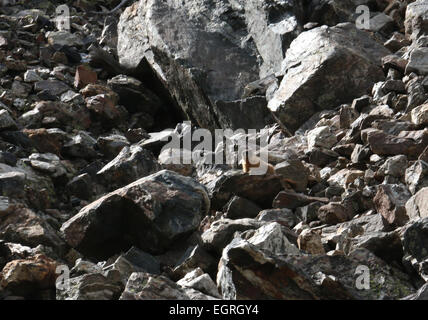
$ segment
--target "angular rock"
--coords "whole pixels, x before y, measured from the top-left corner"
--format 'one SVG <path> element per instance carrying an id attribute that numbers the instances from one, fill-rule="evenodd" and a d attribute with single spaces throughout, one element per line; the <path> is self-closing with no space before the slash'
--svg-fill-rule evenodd
<path id="1" fill-rule="evenodd" d="M 76 68 L 75 80 L 74 83 L 74 87 L 80 89 L 84 87 L 89 84 L 96 83 L 97 81 L 97 73 L 93 71 L 88 67 L 83 65 L 81 65 Z"/>
<path id="2" fill-rule="evenodd" d="M 2 273 L 1 286 L 17 295 L 22 295 L 24 296 L 33 294 L 41 289 L 50 289 L 54 287 L 56 278 L 57 277 L 56 272 L 57 262 L 43 255 L 37 255 L 30 259 L 14 260 L 10 262 L 3 268 Z"/>
<path id="3" fill-rule="evenodd" d="M 306 31 L 293 41 L 288 51 L 283 65 L 285 66 L 284 77 L 278 90 L 269 102 L 268 106 L 286 126 L 289 130 L 294 131 L 315 113 L 320 110 L 332 108 L 362 95 L 378 81 L 384 78 L 380 66 L 382 57 L 388 54 L 387 50 L 370 38 L 362 31 L 358 30 L 351 24 L 341 24 L 331 28 L 325 26 Z M 329 78 L 325 76 L 332 74 L 336 76 Z M 307 43 L 311 44 L 309 49 Z"/>
<path id="4" fill-rule="evenodd" d="M 126 111 L 121 108 L 115 104 L 114 100 L 112 100 L 110 96 L 105 94 L 100 94 L 86 98 L 86 107 L 106 122 L 106 124 L 116 124 L 124 120 L 127 116 Z"/>
<path id="5" fill-rule="evenodd" d="M 192 288 L 203 293 L 213 297 L 220 298 L 217 287 L 215 283 L 208 274 L 204 273 L 201 268 L 198 268 L 191 272 L 190 272 L 184 277 L 177 282 L 178 285 L 185 288 Z"/>
<path id="6" fill-rule="evenodd" d="M 79 35 L 75 33 L 71 33 L 64 30 L 60 31 L 55 31 L 46 33 L 46 37 L 48 41 L 49 44 L 53 46 L 74 46 L 78 47 L 83 46 L 83 44 L 82 40 Z"/>
<path id="7" fill-rule="evenodd" d="M 420 218 L 428 218 L 428 188 L 426 187 L 417 192 L 417 193 L 408 200 L 405 206 L 406 210 L 406 212 L 410 220 L 417 220 Z"/>
<path id="8" fill-rule="evenodd" d="M 423 0 L 417 0 L 407 5 L 406 14 L 405 26 L 406 30 L 406 35 L 410 36 L 411 40 L 416 40 L 419 36 L 428 32 L 428 26 L 427 28 L 428 20 L 428 8 L 426 2 Z"/>
<path id="9" fill-rule="evenodd" d="M 336 224 L 350 220 L 355 213 L 351 211 L 351 210 L 340 203 L 330 202 L 330 203 L 319 208 L 318 213 L 318 217 L 320 221 L 326 224 L 332 225 Z"/>
<path id="10" fill-rule="evenodd" d="M 379 168 L 378 173 L 382 175 L 383 176 L 389 175 L 394 177 L 401 178 L 405 174 L 408 162 L 406 156 L 402 155 L 397 155 L 399 156 L 392 157 L 387 159 L 383 165 Z"/>
<path id="11" fill-rule="evenodd" d="M 116 134 L 111 134 L 113 135 L 102 136 L 97 139 L 97 145 L 104 156 L 109 157 L 107 158 L 112 159 L 116 157 L 125 146 L 129 146 L 130 144 L 126 137 L 122 135 Z"/>
<path id="12" fill-rule="evenodd" d="M 428 75 L 428 48 L 415 48 L 410 55 L 410 58 L 408 63 L 406 67 L 406 73 L 415 72 L 419 74 L 420 75 Z"/>
<path id="13" fill-rule="evenodd" d="M 82 157 L 88 159 L 95 158 L 98 154 L 95 149 L 96 141 L 88 132 L 80 131 L 75 135 L 65 144 L 63 148 L 63 152 L 69 156 L 78 158 Z"/>
<path id="14" fill-rule="evenodd" d="M 217 267 L 218 261 L 201 247 L 200 245 L 196 245 L 188 248 L 184 254 L 179 260 L 173 270 L 174 274 L 181 278 L 185 276 L 188 273 L 197 268 L 201 269 L 205 272 L 211 275 L 215 274 Z"/>
<path id="15" fill-rule="evenodd" d="M 5 173 L 0 173 L 0 193 L 5 196 L 12 197 L 19 197 L 24 195 L 24 186 L 26 177 L 24 173 L 17 171 L 12 171 Z"/>
<path id="16" fill-rule="evenodd" d="M 158 171 L 159 167 L 155 158 L 151 152 L 136 145 L 129 147 L 124 147 L 117 157 L 110 162 L 97 173 L 97 177 L 99 181 L 108 186 L 108 190 L 113 190 L 128 184 L 138 179 L 149 175 Z"/>
<path id="17" fill-rule="evenodd" d="M 61 81 L 53 79 L 48 79 L 50 80 L 44 80 L 36 82 L 34 86 L 34 91 L 39 92 L 45 91 L 50 95 L 55 96 L 59 96 L 67 91 L 71 89 L 68 85 Z"/>
<path id="18" fill-rule="evenodd" d="M 118 27 L 118 52 L 120 63 L 129 68 L 135 68 L 141 63 L 147 61 L 162 80 L 182 110 L 190 119 L 194 119 L 200 127 L 211 129 L 222 127 L 226 128 L 229 124 L 219 120 L 223 114 L 217 102 L 229 102 L 241 99 L 245 85 L 258 79 L 259 69 L 254 45 L 243 40 L 248 35 L 244 16 L 231 0 L 219 3 L 206 0 L 186 1 L 178 5 L 173 1 L 155 1 L 140 2 L 130 7 L 122 14 Z M 252 114 L 253 108 L 243 103 L 242 108 L 246 113 L 240 113 L 242 119 Z M 249 128 L 256 128 L 253 123 Z M 251 124 L 250 119 L 247 124 Z"/>
<path id="19" fill-rule="evenodd" d="M 424 187 L 428 187 L 428 163 L 421 160 L 419 160 L 405 170 L 405 180 L 408 187 L 412 194 L 414 194 Z"/>
<path id="20" fill-rule="evenodd" d="M 291 191 L 281 191 L 275 198 L 273 201 L 273 208 L 280 208 L 295 209 L 309 204 L 313 202 L 318 202 L 316 201 L 327 203 L 328 199 L 327 198 L 311 197 L 300 193 L 296 193 Z"/>
<path id="21" fill-rule="evenodd" d="M 390 267 L 378 258 L 365 249 L 359 249 L 347 257 L 343 255 L 330 256 L 322 255 L 317 256 L 289 255 L 276 256 L 267 254 L 243 239 L 236 238 L 224 251 L 219 266 L 219 272 L 217 278 L 217 283 L 224 299 L 281 299 L 288 300 L 349 299 L 372 299 L 401 298 L 414 291 L 408 277 L 396 269 Z M 357 268 L 362 265 L 367 266 L 371 272 L 371 285 L 369 290 L 360 290 L 356 288 L 355 276 Z"/>
<path id="22" fill-rule="evenodd" d="M 144 273 L 133 273 L 130 277 L 122 294 L 119 300 L 213 300 L 214 298 L 199 292 L 193 289 L 186 289 L 181 287 L 169 279 L 163 276 L 156 276 Z"/>
<path id="23" fill-rule="evenodd" d="M 316 231 L 309 229 L 304 229 L 299 235 L 297 242 L 299 249 L 306 252 L 310 254 L 325 254 L 325 250 L 322 243 L 321 238 L 321 236 Z"/>
<path id="24" fill-rule="evenodd" d="M 0 131 L 9 130 L 13 130 L 17 129 L 17 125 L 16 123 L 10 115 L 8 111 L 6 110 L 0 110 Z"/>
<path id="25" fill-rule="evenodd" d="M 228 203 L 225 208 L 225 217 L 229 219 L 253 218 L 257 216 L 262 209 L 247 199 L 235 196 Z"/>
<path id="26" fill-rule="evenodd" d="M 69 194 L 74 196 L 80 199 L 88 200 L 92 197 L 93 193 L 93 189 L 92 180 L 90 175 L 86 173 L 85 173 L 75 177 L 67 183 L 66 188 L 66 189 Z"/>
<path id="27" fill-rule="evenodd" d="M 86 274 L 78 277 L 74 277 L 69 280 L 69 288 L 65 288 L 64 290 L 57 289 L 56 294 L 56 300 L 117 300 L 123 291 L 123 285 L 121 282 L 120 277 L 117 271 L 111 272 L 106 275 L 100 273 Z"/>
<path id="28" fill-rule="evenodd" d="M 308 184 L 308 178 L 305 166 L 303 165 L 301 161 L 297 160 L 288 160 L 290 161 L 281 162 L 275 166 L 275 173 L 281 177 L 281 181 L 288 183 L 295 191 L 300 192 L 305 191 Z"/>
<path id="29" fill-rule="evenodd" d="M 413 223 L 405 230 L 403 237 L 403 245 L 405 256 L 403 261 L 408 261 L 419 275 L 426 281 L 428 280 L 428 273 L 426 269 L 426 261 L 428 258 L 428 253 L 427 249 L 428 241 L 428 218 L 424 218 Z"/>
<path id="30" fill-rule="evenodd" d="M 137 79 L 124 75 L 119 75 L 107 81 L 109 85 L 119 96 L 119 103 L 125 106 L 128 111 L 132 113 L 137 112 L 145 112 L 152 115 L 157 111 L 162 108 L 162 101 L 151 91 L 142 84 L 142 82 Z"/>
<path id="31" fill-rule="evenodd" d="M 276 222 L 287 227 L 292 228 L 299 222 L 299 218 L 294 214 L 292 210 L 286 209 L 267 209 L 269 210 L 264 210 L 259 213 L 257 217 L 257 220 L 267 222 Z"/>
<path id="32" fill-rule="evenodd" d="M 230 199 L 234 195 L 250 200 L 262 208 L 270 208 L 275 197 L 282 188 L 280 180 L 278 177 L 271 175 L 249 175 L 242 172 L 242 170 L 229 170 L 214 180 L 206 184 L 206 186 L 209 191 L 213 209 L 221 209 Z"/>
<path id="33" fill-rule="evenodd" d="M 412 135 L 410 135 L 405 132 L 400 133 L 398 136 L 390 135 L 378 130 L 373 130 L 367 133 L 367 140 L 373 153 L 380 155 L 396 155 L 403 154 L 408 156 L 411 158 L 417 158 L 420 154 L 425 148 L 428 144 L 428 131 L 423 130 L 421 131 L 414 131 Z"/>
<path id="34" fill-rule="evenodd" d="M 234 236 L 235 232 L 239 231 L 242 232 L 247 230 L 256 229 L 263 225 L 263 223 L 259 221 L 252 219 L 245 218 L 247 219 L 239 219 L 235 220 L 225 219 L 221 219 L 212 223 L 209 229 L 205 231 L 202 235 L 202 241 L 205 248 L 209 250 L 214 252 L 221 253 L 224 248 L 231 242 Z"/>
<path id="35" fill-rule="evenodd" d="M 217 276 L 217 283 L 223 298 L 228 300 L 255 299 L 316 299 L 320 293 L 312 279 L 298 272 L 292 265 L 284 264 L 275 259 L 269 255 L 265 255 L 262 250 L 244 240 L 236 237 L 223 251 L 222 257 L 219 264 L 219 270 Z"/>
<path id="36" fill-rule="evenodd" d="M 303 30 L 302 25 L 305 12 L 303 3 L 299 0 L 287 1 L 283 1 L 277 0 L 265 2 L 260 2 L 256 0 L 243 1 L 243 4 L 248 31 L 254 40 L 258 52 L 262 58 L 263 63 L 260 67 L 260 78 L 272 74 L 279 72 L 281 69 L 281 63 L 284 58 L 285 53 L 292 41 Z"/>
<path id="37" fill-rule="evenodd" d="M 162 253 L 175 241 L 188 235 L 198 227 L 203 215 L 207 214 L 210 207 L 210 202 L 204 187 L 191 179 L 169 171 L 164 170 L 134 182 L 101 198 L 82 209 L 78 214 L 63 224 L 61 230 L 68 244 L 84 254 L 94 257 L 104 258 L 134 245 L 141 249 L 150 253 Z"/>
<path id="38" fill-rule="evenodd" d="M 116 270 L 120 273 L 124 286 L 132 273 L 137 272 L 145 272 L 151 274 L 160 274 L 160 263 L 156 258 L 149 254 L 140 250 L 134 246 L 125 254 L 120 255 L 113 264 L 103 269 L 108 270 Z"/>
<path id="39" fill-rule="evenodd" d="M 412 122 L 416 125 L 428 125 L 428 104 L 424 104 L 418 107 L 417 107 L 411 111 L 411 116 Z"/>
<path id="40" fill-rule="evenodd" d="M 311 150 L 315 147 L 319 147 L 323 148 L 330 149 L 337 143 L 337 139 L 333 132 L 332 132 L 330 127 L 326 126 L 322 126 L 324 127 L 319 127 L 310 131 L 308 134 L 308 149 Z"/>
<path id="41" fill-rule="evenodd" d="M 373 232 L 375 233 L 370 233 L 356 236 L 355 238 L 351 239 L 349 251 L 350 253 L 358 248 L 364 248 L 368 250 L 386 262 L 390 264 L 402 263 L 403 253 L 402 244 L 400 236 L 397 232 Z"/>
<path id="42" fill-rule="evenodd" d="M 64 243 L 53 228 L 43 217 L 29 209 L 21 206 L 15 206 L 14 210 L 9 212 L 10 213 L 0 215 L 0 238 L 8 241 L 30 246 L 35 247 L 41 244 L 47 246 L 54 248 L 58 251 L 62 251 L 64 247 Z"/>
<path id="43" fill-rule="evenodd" d="M 182 175 L 191 176 L 194 170 L 194 166 L 191 164 L 185 164 L 182 160 L 186 158 L 189 159 L 191 158 L 191 151 L 182 149 L 173 149 L 169 148 L 164 150 L 159 154 L 158 161 L 162 166 L 163 168 L 169 170 L 174 171 Z"/>
<path id="44" fill-rule="evenodd" d="M 405 206 L 411 195 L 407 188 L 403 185 L 396 185 L 389 184 L 385 185 L 379 185 L 377 193 L 373 201 L 377 212 L 381 214 L 384 219 L 386 225 L 392 225 L 397 227 L 406 224 L 409 219 L 408 215 L 407 215 Z"/>

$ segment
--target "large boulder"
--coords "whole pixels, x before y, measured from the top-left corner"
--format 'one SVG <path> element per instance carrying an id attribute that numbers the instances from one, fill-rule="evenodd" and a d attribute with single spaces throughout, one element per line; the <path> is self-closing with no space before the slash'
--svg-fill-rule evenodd
<path id="1" fill-rule="evenodd" d="M 121 64 L 128 68 L 135 69 L 147 61 L 157 74 L 188 118 L 196 121 L 199 126 L 211 129 L 231 126 L 239 129 L 243 123 L 250 128 L 261 128 L 265 126 L 264 117 L 269 117 L 269 112 L 266 107 L 266 102 L 261 100 L 256 105 L 251 98 L 248 102 L 241 100 L 246 85 L 259 79 L 260 71 L 255 44 L 249 40 L 243 7 L 238 1 L 187 0 L 179 2 L 173 1 L 150 0 L 137 2 L 122 13 L 118 27 L 118 53 Z M 237 123 L 224 123 L 227 118 L 237 118 Z M 263 116 L 254 118 L 249 117 L 255 112 Z M 241 117 L 230 117 L 231 113 L 239 114 Z M 227 117 L 223 113 L 223 108 Z"/>
<path id="2" fill-rule="evenodd" d="M 428 33 L 428 3 L 424 0 L 418 0 L 412 3 L 407 6 L 405 23 L 406 33 L 412 40 L 416 40 L 420 36 Z"/>
<path id="3" fill-rule="evenodd" d="M 248 31 L 252 37 L 259 53 L 262 58 L 262 63 L 260 69 L 260 77 L 263 78 L 268 75 L 280 71 L 282 61 L 291 42 L 300 34 L 303 29 L 303 22 L 305 13 L 304 6 L 304 1 L 298 0 L 285 1 L 279 0 L 262 1 L 258 0 L 244 0 L 244 5 L 246 21 L 248 26 Z"/>
<path id="4" fill-rule="evenodd" d="M 153 253 L 162 253 L 174 242 L 196 230 L 202 218 L 208 211 L 210 207 L 210 201 L 204 187 L 190 178 L 182 176 L 170 171 L 164 170 L 136 181 L 122 188 L 112 192 L 83 208 L 79 213 L 63 224 L 61 230 L 67 243 L 82 253 L 92 257 L 101 258 L 106 258 L 114 254 L 127 249 L 134 245 L 145 251 Z"/>
<path id="5" fill-rule="evenodd" d="M 250 200 L 259 206 L 263 209 L 271 207 L 273 199 L 282 189 L 280 178 L 274 175 L 251 175 L 243 173 L 242 170 L 230 170 L 206 184 L 206 186 L 211 196 L 213 208 L 220 210 L 234 195 Z"/>
<path id="6" fill-rule="evenodd" d="M 381 58 L 389 53 L 383 46 L 370 38 L 368 34 L 347 23 L 331 27 L 323 26 L 300 34 L 292 43 L 286 54 L 282 71 L 284 77 L 278 90 L 269 102 L 268 106 L 291 131 L 295 131 L 307 120 L 318 111 L 335 107 L 363 95 L 377 82 L 384 78 L 381 66 Z"/>
<path id="7" fill-rule="evenodd" d="M 237 237 L 224 250 L 219 265 L 219 271 L 217 277 L 217 284 L 224 299 L 282 299 L 286 300 L 351 299 L 364 300 L 401 298 L 413 293 L 413 288 L 407 276 L 398 270 L 389 266 L 366 249 L 359 249 L 353 252 L 349 256 L 341 255 L 313 255 L 295 254 L 287 247 L 281 252 L 274 253 L 259 247 L 252 239 L 245 240 Z M 369 278 L 359 278 L 359 270 L 369 272 Z M 366 290 L 358 290 L 359 283 L 365 285 Z M 363 272 L 360 277 L 365 277 Z"/>

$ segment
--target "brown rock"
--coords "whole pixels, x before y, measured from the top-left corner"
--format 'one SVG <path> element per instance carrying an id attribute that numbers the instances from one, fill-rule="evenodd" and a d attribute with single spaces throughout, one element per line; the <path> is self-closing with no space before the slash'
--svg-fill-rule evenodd
<path id="1" fill-rule="evenodd" d="M 8 263 L 3 269 L 2 273 L 1 286 L 15 294 L 22 295 L 26 295 L 41 289 L 54 288 L 56 277 L 56 272 L 57 262 L 43 255 L 38 254 L 30 259 L 14 260 Z"/>
<path id="2" fill-rule="evenodd" d="M 279 193 L 276 197 L 273 202 L 273 208 L 282 208 L 295 209 L 299 207 L 302 207 L 316 201 L 326 203 L 328 202 L 328 198 L 311 197 L 300 193 L 296 193 L 290 190 L 286 190 Z"/>
<path id="3" fill-rule="evenodd" d="M 421 154 L 428 144 L 428 130 L 412 131 L 409 132 L 405 131 L 401 132 L 398 136 L 390 135 L 378 130 L 371 130 L 367 132 L 367 141 L 373 153 L 380 155 L 396 155 L 403 154 L 411 158 L 415 159 Z"/>
<path id="4" fill-rule="evenodd" d="M 97 73 L 93 71 L 88 67 L 84 65 L 79 65 L 76 69 L 74 86 L 79 89 L 84 87 L 89 84 L 93 84 L 97 82 Z"/>
<path id="5" fill-rule="evenodd" d="M 320 221 L 326 224 L 332 225 L 348 221 L 351 217 L 351 214 L 348 209 L 343 205 L 340 203 L 332 202 L 328 204 L 319 208 L 318 213 L 318 217 Z"/>
<path id="6" fill-rule="evenodd" d="M 97 114 L 101 116 L 103 119 L 111 121 L 118 121 L 124 117 L 125 115 L 124 111 L 119 108 L 111 97 L 111 96 L 104 94 L 98 94 L 100 95 L 93 96 L 86 99 L 86 105 L 88 109 L 93 111 Z"/>
<path id="7" fill-rule="evenodd" d="M 287 183 L 293 187 L 296 191 L 301 192 L 305 191 L 308 183 L 308 179 L 306 169 L 300 160 L 290 160 L 277 164 L 275 167 L 275 173 L 280 176 L 281 176 L 281 180 Z"/>
<path id="8" fill-rule="evenodd" d="M 42 153 L 53 153 L 60 156 L 62 146 L 64 141 L 64 136 L 51 129 L 46 129 L 43 128 L 39 129 L 28 129 L 22 130 L 30 139 L 34 144 L 37 150 Z"/>
<path id="9" fill-rule="evenodd" d="M 376 209 L 378 213 L 382 215 L 385 226 L 403 226 L 409 219 L 408 215 L 407 215 L 405 206 L 407 202 L 411 196 L 411 194 L 405 186 L 401 185 L 380 185 L 378 189 L 377 193 L 373 201 Z"/>
<path id="10" fill-rule="evenodd" d="M 298 237 L 297 242 L 299 249 L 311 254 L 325 254 L 325 251 L 321 241 L 321 237 L 320 234 L 313 230 L 309 229 L 306 229 L 302 231 L 302 232 Z"/>

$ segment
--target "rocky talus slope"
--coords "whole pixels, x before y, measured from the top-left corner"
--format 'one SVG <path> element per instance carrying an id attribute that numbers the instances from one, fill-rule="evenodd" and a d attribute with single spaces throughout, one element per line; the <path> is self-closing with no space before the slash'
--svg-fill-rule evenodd
<path id="1" fill-rule="evenodd" d="M 81 300 L 190 299 L 194 300 L 233 299 L 428 299 L 428 63 L 428 4 L 426 0 L 130 0 L 111 12 L 122 1 L 80 0 L 71 1 L 11 0 L 0 5 L 0 299 L 77 299 Z M 268 157 L 275 174 L 253 175 L 244 172 L 239 165 L 207 164 L 208 150 L 190 164 L 172 164 L 172 159 L 190 154 L 197 141 L 181 150 L 164 149 L 170 136 L 185 141 L 190 131 L 196 129 L 265 129 L 269 132 Z"/>

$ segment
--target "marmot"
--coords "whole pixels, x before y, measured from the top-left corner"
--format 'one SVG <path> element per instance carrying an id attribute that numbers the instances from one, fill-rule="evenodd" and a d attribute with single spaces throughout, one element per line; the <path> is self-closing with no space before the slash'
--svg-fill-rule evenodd
<path id="1" fill-rule="evenodd" d="M 261 159 L 252 152 L 248 151 L 246 151 L 242 153 L 240 164 L 241 163 L 242 164 L 243 172 L 245 173 L 249 173 L 251 168 L 259 168 L 261 164 L 266 165 L 267 167 L 266 175 L 275 175 L 275 170 L 273 166 L 271 164 L 267 163 Z"/>

